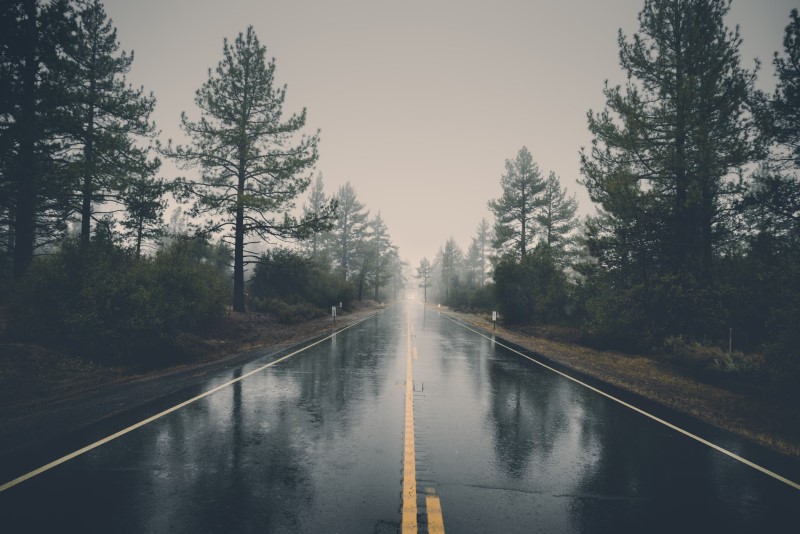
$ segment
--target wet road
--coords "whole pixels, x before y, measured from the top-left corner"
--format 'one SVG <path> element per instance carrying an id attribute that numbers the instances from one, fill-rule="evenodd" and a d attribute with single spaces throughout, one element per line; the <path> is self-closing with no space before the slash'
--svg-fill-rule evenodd
<path id="1" fill-rule="evenodd" d="M 204 391 L 238 381 L 0 493 L 0 532 L 397 532 L 401 530 L 437 531 L 440 519 L 448 532 L 795 532 L 800 518 L 800 491 L 536 364 L 412 301 L 401 303 L 298 354 L 258 371 L 266 361 L 256 361 L 199 387 Z M 741 455 L 766 460 L 796 482 L 796 466 L 727 436 L 717 435 L 713 441 Z"/>

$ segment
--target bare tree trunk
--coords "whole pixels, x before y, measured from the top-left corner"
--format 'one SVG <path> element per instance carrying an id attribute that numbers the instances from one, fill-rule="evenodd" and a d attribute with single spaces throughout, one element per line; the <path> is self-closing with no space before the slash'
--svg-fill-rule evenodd
<path id="1" fill-rule="evenodd" d="M 35 240 L 35 211 L 37 183 L 37 175 L 35 159 L 35 135 L 36 77 L 38 66 L 36 59 L 36 0 L 25 0 L 24 7 L 26 15 L 25 26 L 25 64 L 22 75 L 23 79 L 22 95 L 21 130 L 19 156 L 16 214 L 14 229 L 14 276 L 19 279 L 24 273 L 32 260 Z"/>
<path id="2" fill-rule="evenodd" d="M 244 185 L 245 179 L 243 170 L 240 169 L 237 193 L 237 204 L 235 226 L 234 267 L 234 287 L 233 310 L 239 312 L 245 312 L 244 283 L 244 204 Z"/>

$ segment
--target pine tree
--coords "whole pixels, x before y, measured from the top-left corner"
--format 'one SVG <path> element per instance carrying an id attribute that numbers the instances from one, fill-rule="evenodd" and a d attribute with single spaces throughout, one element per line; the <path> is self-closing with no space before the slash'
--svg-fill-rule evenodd
<path id="1" fill-rule="evenodd" d="M 149 119 L 156 103 L 153 94 L 145 95 L 142 88 L 135 89 L 127 84 L 125 76 L 130 70 L 134 57 L 120 49 L 116 31 L 99 0 L 94 0 L 83 5 L 76 15 L 76 37 L 72 42 L 72 46 L 64 47 L 65 61 L 61 82 L 69 91 L 69 105 L 65 119 L 70 135 L 71 150 L 76 152 L 73 164 L 80 179 L 78 194 L 80 198 L 81 242 L 88 244 L 96 205 L 110 202 L 122 203 L 121 192 L 126 189 L 126 181 L 131 177 L 150 175 L 156 172 L 160 163 L 157 159 L 148 161 L 148 149 L 139 147 L 140 141 L 152 139 L 156 127 Z"/>
<path id="2" fill-rule="evenodd" d="M 477 238 L 472 238 L 471 242 L 464 259 L 465 281 L 468 287 L 473 287 L 481 285 L 481 254 L 479 242 Z"/>
<path id="3" fill-rule="evenodd" d="M 397 247 L 392 244 L 387 227 L 381 216 L 379 211 L 369 223 L 370 229 L 370 238 L 367 245 L 369 248 L 369 268 L 367 274 L 367 283 L 372 286 L 374 294 L 374 299 L 378 301 L 380 289 L 390 282 L 393 275 L 392 268 L 397 260 Z"/>
<path id="4" fill-rule="evenodd" d="M 195 102 L 201 113 L 199 122 L 190 121 L 186 114 L 182 114 L 182 127 L 191 140 L 190 146 L 169 147 L 164 151 L 187 167 L 201 167 L 202 182 L 184 182 L 194 199 L 191 215 L 207 220 L 201 231 L 206 234 L 222 232 L 234 245 L 234 311 L 244 311 L 244 266 L 246 262 L 257 261 L 257 255 L 245 250 L 246 239 L 256 237 L 267 242 L 271 239 L 302 239 L 327 227 L 332 213 L 327 212 L 319 216 L 307 216 L 299 220 L 291 215 L 297 196 L 305 191 L 310 183 L 309 171 L 317 160 L 318 134 L 296 138 L 296 134 L 306 125 L 306 110 L 283 120 L 283 110 L 286 88 L 273 88 L 275 61 L 266 62 L 266 47 L 261 46 L 252 26 L 244 34 L 240 33 L 233 44 L 224 41 L 223 58 L 209 78 L 196 93 Z"/>
<path id="5" fill-rule="evenodd" d="M 486 276 L 490 259 L 489 238 L 489 222 L 484 218 L 482 218 L 476 230 L 476 236 L 475 238 L 478 250 L 480 260 L 480 266 L 478 272 L 478 281 L 480 286 L 484 286 L 486 282 Z"/>
<path id="6" fill-rule="evenodd" d="M 535 220 L 537 208 L 542 204 L 538 196 L 544 190 L 545 184 L 538 167 L 527 148 L 523 146 L 514 160 L 506 160 L 506 172 L 501 179 L 503 194 L 499 199 L 491 200 L 488 204 L 495 217 L 495 247 L 512 253 L 521 259 L 529 251 L 536 236 Z"/>
<path id="7" fill-rule="evenodd" d="M 64 185 L 64 169 L 59 160 L 60 140 L 65 134 L 59 117 L 67 100 L 64 87 L 57 82 L 62 66 L 58 51 L 69 46 L 74 37 L 74 25 L 70 3 L 66 0 L 58 0 L 41 4 L 35 0 L 17 0 L 0 3 L 0 219 L 5 230 L 2 243 L 12 260 L 14 277 L 21 277 L 32 259 L 36 247 L 56 239 L 65 228 L 65 214 L 68 210 L 69 188 Z"/>
<path id="8" fill-rule="evenodd" d="M 143 244 L 148 240 L 156 240 L 164 235 L 163 217 L 167 202 L 164 197 L 170 188 L 162 179 L 145 175 L 126 179 L 125 189 L 121 193 L 122 200 L 125 208 L 125 216 L 121 222 L 125 232 L 123 237 L 133 240 L 136 257 L 140 256 Z"/>
<path id="9" fill-rule="evenodd" d="M 407 263 L 400 259 L 399 253 L 399 249 L 394 249 L 392 252 L 390 272 L 391 274 L 390 285 L 392 289 L 393 298 L 396 300 L 400 291 L 405 289 L 407 282 L 406 272 Z"/>
<path id="10" fill-rule="evenodd" d="M 442 260 L 441 264 L 442 274 L 442 280 L 445 290 L 445 298 L 449 298 L 451 289 L 460 283 L 460 273 L 463 263 L 463 253 L 452 235 L 445 244 L 442 250 Z"/>
<path id="11" fill-rule="evenodd" d="M 572 234 L 579 224 L 576 217 L 577 207 L 577 202 L 574 196 L 566 197 L 566 189 L 561 188 L 559 178 L 551 171 L 546 182 L 542 195 L 542 202 L 537 214 L 536 219 L 542 232 L 542 241 L 551 251 L 552 256 L 561 264 L 565 260 L 572 238 Z"/>
<path id="12" fill-rule="evenodd" d="M 786 148 L 791 162 L 797 170 L 800 166 L 800 16 L 797 9 L 793 9 L 790 14 L 791 22 L 786 26 L 783 41 L 785 55 L 781 55 L 776 52 L 773 62 L 779 80 L 772 101 L 773 133 L 778 144 Z"/>
<path id="13" fill-rule="evenodd" d="M 630 41 L 619 32 L 620 64 L 629 76 L 625 88 L 605 86 L 606 108 L 601 114 L 588 113 L 589 128 L 594 137 L 591 152 L 581 151 L 582 172 L 592 200 L 601 204 L 606 214 L 594 225 L 611 233 L 605 238 L 596 240 L 589 246 L 615 263 L 617 271 L 636 275 L 624 284 L 662 285 L 669 294 L 659 306 L 654 306 L 664 327 L 688 335 L 702 335 L 702 330 L 708 330 L 717 315 L 714 302 L 712 269 L 715 250 L 729 230 L 728 209 L 737 190 L 726 178 L 759 155 L 754 126 L 747 109 L 755 75 L 740 67 L 738 30 L 729 32 L 723 20 L 730 7 L 730 0 L 646 0 L 639 17 L 640 31 Z M 644 264 L 629 265 L 635 259 L 642 259 Z M 606 254 L 601 247 L 613 247 Z"/>
<path id="14" fill-rule="evenodd" d="M 426 258 L 422 258 L 419 265 L 416 270 L 417 272 L 416 278 L 421 280 L 419 287 L 422 287 L 424 291 L 424 302 L 427 302 L 427 290 L 431 285 L 431 279 L 433 271 L 430 261 Z"/>
<path id="15" fill-rule="evenodd" d="M 769 124 L 766 128 L 773 142 L 770 160 L 756 171 L 747 204 L 758 220 L 759 229 L 777 236 L 789 237 L 800 244 L 800 13 L 795 9 L 790 12 L 791 23 L 786 26 L 783 39 L 784 55 L 776 53 L 773 62 L 779 80 L 766 113 Z"/>
<path id="16" fill-rule="evenodd" d="M 331 245 L 338 270 L 343 280 L 349 280 L 356 272 L 355 260 L 363 250 L 361 244 L 367 229 L 367 224 L 369 213 L 364 204 L 357 199 L 356 191 L 349 182 L 339 188 L 335 198 L 336 204 L 336 223 L 332 230 L 332 241 Z"/>
<path id="17" fill-rule="evenodd" d="M 303 207 L 305 218 L 310 219 L 321 218 L 332 211 L 335 211 L 336 204 L 334 199 L 330 199 L 325 195 L 323 177 L 322 173 L 319 173 L 316 178 L 309 194 L 308 203 Z M 324 254 L 323 245 L 326 239 L 327 230 L 320 230 L 312 232 L 309 238 L 304 242 L 305 248 L 312 259 L 318 263 L 327 265 L 328 262 L 323 258 Z"/>

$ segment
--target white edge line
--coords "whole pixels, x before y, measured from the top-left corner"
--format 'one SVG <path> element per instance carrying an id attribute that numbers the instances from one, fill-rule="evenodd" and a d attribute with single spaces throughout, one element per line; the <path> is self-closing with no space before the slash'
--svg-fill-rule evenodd
<path id="1" fill-rule="evenodd" d="M 800 484 L 795 482 L 709 441 L 679 427 L 641 409 L 558 370 L 491 338 L 483 333 L 462 323 L 445 313 L 443 317 L 495 343 L 500 346 L 525 358 L 541 366 L 616 402 L 645 416 L 728 456 L 800 491 Z"/>
<path id="2" fill-rule="evenodd" d="M 350 325 L 335 331 L 326 337 L 249 372 L 190 399 L 180 403 L 152 416 L 62 457 L 14 479 L 0 486 L 0 493 L 85 453 L 169 414 L 210 395 L 235 383 L 239 382 L 252 375 L 264 370 L 332 338 L 337 334 L 361 323 L 376 315 L 376 312 Z"/>

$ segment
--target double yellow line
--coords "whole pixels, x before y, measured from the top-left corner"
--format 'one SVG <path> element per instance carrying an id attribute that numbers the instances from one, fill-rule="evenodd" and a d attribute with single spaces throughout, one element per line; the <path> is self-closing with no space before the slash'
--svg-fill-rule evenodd
<path id="1" fill-rule="evenodd" d="M 411 328 L 410 315 L 407 315 L 407 359 L 405 401 L 405 422 L 404 445 L 403 476 L 402 521 L 402 532 L 416 534 L 418 530 L 417 518 L 418 514 L 417 501 L 416 468 L 413 399 L 414 395 L 412 357 Z M 428 534 L 445 534 L 440 499 L 429 489 L 426 500 Z M 418 358 L 417 348 L 413 347 L 414 359 Z"/>

